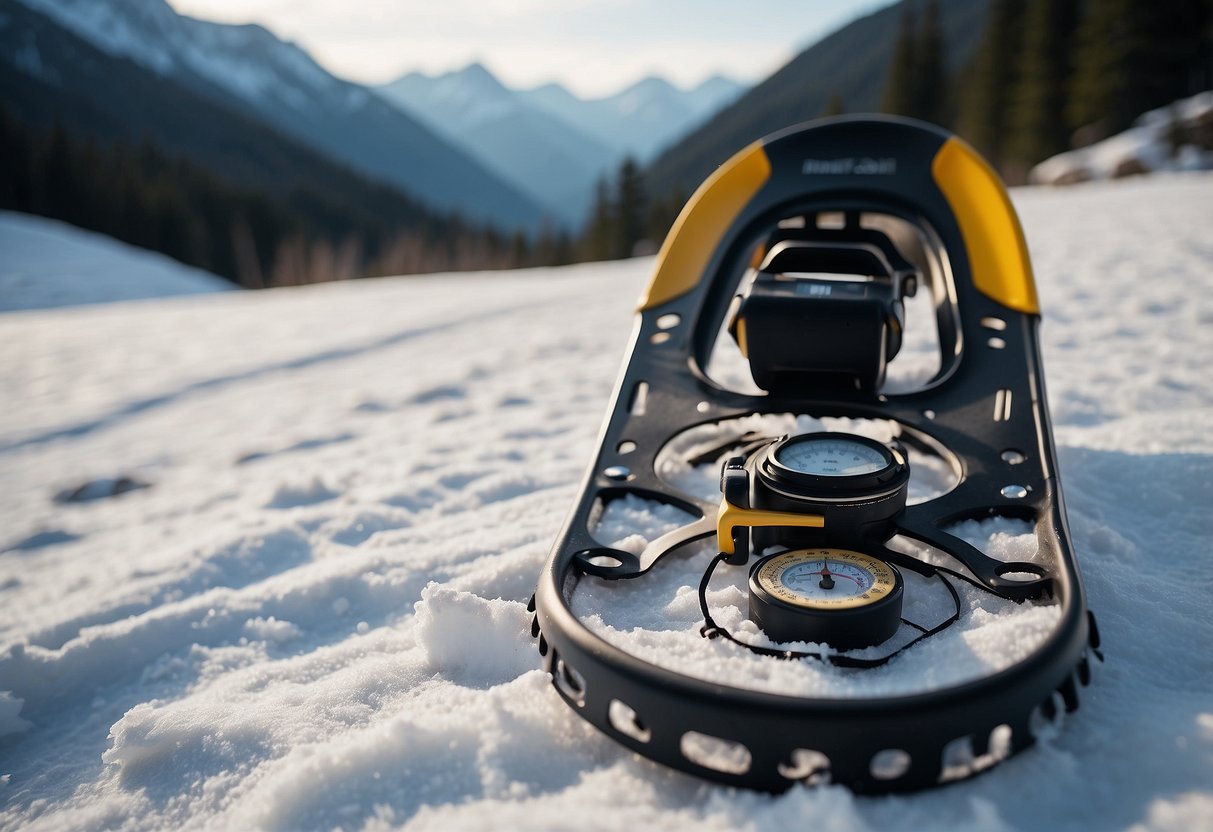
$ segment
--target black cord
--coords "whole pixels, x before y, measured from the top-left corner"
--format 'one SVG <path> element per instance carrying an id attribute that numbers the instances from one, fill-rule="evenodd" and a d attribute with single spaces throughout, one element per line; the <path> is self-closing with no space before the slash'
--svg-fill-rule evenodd
<path id="1" fill-rule="evenodd" d="M 700 630 L 701 636 L 710 639 L 721 638 L 759 655 L 785 660 L 812 658 L 838 667 L 865 669 L 882 666 L 899 654 L 923 640 L 939 633 L 960 619 L 962 606 L 959 594 L 951 582 L 945 577 L 944 572 L 963 579 L 986 591 L 991 591 L 979 583 L 945 567 L 929 567 L 935 576 L 939 578 L 953 599 L 955 611 L 946 620 L 929 629 L 902 617 L 901 622 L 921 632 L 913 640 L 882 657 L 867 659 L 843 655 L 778 649 L 749 644 L 738 639 L 726 629 L 718 625 L 711 615 L 706 598 L 709 583 L 717 566 L 729 556 L 719 552 L 708 565 L 699 586 L 698 594 L 701 611 L 705 624 Z"/>

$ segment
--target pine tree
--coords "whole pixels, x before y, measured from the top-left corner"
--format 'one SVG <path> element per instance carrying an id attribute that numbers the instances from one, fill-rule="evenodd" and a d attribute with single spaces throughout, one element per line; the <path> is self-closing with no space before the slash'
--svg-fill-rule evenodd
<path id="1" fill-rule="evenodd" d="M 1029 0 L 1025 14 L 1023 47 L 1018 64 L 1017 78 L 1010 97 L 1010 117 L 1006 151 L 1009 162 L 1026 168 L 1068 148 L 1069 136 L 1065 116 L 1066 93 L 1070 74 L 1068 46 L 1072 40 L 1078 21 L 1078 0 Z"/>
<path id="2" fill-rule="evenodd" d="M 665 239 L 687 200 L 687 195 L 681 188 L 677 188 L 664 197 L 652 200 L 646 218 L 646 236 L 655 246 L 659 247 Z"/>
<path id="3" fill-rule="evenodd" d="M 530 248 L 526 234 L 521 230 L 516 230 L 511 238 L 510 247 L 510 255 L 509 259 L 511 268 L 519 268 L 528 265 L 530 254 Z"/>
<path id="4" fill-rule="evenodd" d="M 1092 127 L 1087 137 L 1093 139 L 1123 130 L 1141 113 L 1197 91 L 1208 81 L 1209 30 L 1211 13 L 1209 3 L 1190 0 L 1102 0 L 1089 6 L 1079 26 L 1067 111 L 1070 127 Z"/>
<path id="5" fill-rule="evenodd" d="M 916 95 L 911 116 L 939 124 L 946 120 L 946 100 L 947 84 L 943 38 L 940 25 L 940 14 L 937 0 L 930 0 L 926 5 L 915 51 L 916 61 L 914 84 Z"/>
<path id="6" fill-rule="evenodd" d="M 916 54 L 916 26 L 914 10 L 909 0 L 903 0 L 903 8 L 899 29 L 887 75 L 882 110 L 886 113 L 901 115 L 912 115 L 916 107 L 918 92 L 916 81 L 918 74 L 918 60 Z"/>
<path id="7" fill-rule="evenodd" d="M 585 259 L 596 261 L 613 259 L 613 243 L 615 236 L 615 207 L 608 182 L 605 177 L 600 177 L 596 185 L 594 206 L 585 237 Z"/>
<path id="8" fill-rule="evenodd" d="M 1113 123 L 1122 121 L 1117 100 L 1131 83 L 1128 77 L 1136 38 L 1133 16 L 1134 7 L 1140 5 L 1133 0 L 1104 0 L 1087 9 L 1078 32 L 1078 43 L 1075 53 L 1075 70 L 1066 112 L 1070 126 L 1077 128 L 1101 123 L 1091 138 L 1100 138 L 1114 132 Z"/>
<path id="9" fill-rule="evenodd" d="M 1023 0 L 994 0 L 989 10 L 987 21 L 978 49 L 966 74 L 956 126 L 957 132 L 972 144 L 997 166 L 1001 166 L 1005 149 L 1005 139 L 1009 124 L 1008 111 L 1009 91 L 1014 81 L 1015 56 L 1022 40 Z"/>
<path id="10" fill-rule="evenodd" d="M 633 158 L 627 156 L 622 163 L 618 172 L 617 185 L 614 257 L 622 258 L 631 257 L 637 244 L 645 237 L 645 200 L 642 176 L 639 166 Z"/>

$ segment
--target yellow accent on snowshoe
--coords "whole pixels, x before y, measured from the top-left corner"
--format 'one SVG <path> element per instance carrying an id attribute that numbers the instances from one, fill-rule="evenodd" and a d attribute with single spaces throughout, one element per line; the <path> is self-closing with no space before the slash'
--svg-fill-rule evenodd
<path id="1" fill-rule="evenodd" d="M 980 292 L 1011 309 L 1030 314 L 1040 314 L 1036 290 L 1025 239 L 1009 197 L 997 174 L 971 147 L 953 136 L 943 144 L 932 162 L 932 175 L 955 215 L 964 240 L 974 284 Z"/>
<path id="2" fill-rule="evenodd" d="M 761 142 L 755 142 L 735 155 L 718 168 L 699 188 L 684 207 L 659 252 L 653 277 L 640 301 L 638 312 L 661 305 L 690 291 L 702 276 L 713 252 L 744 207 L 770 177 L 771 165 Z"/>

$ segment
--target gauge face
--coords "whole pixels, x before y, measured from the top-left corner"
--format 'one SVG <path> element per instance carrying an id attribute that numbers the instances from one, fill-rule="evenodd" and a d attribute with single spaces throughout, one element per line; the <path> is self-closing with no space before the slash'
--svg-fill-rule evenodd
<path id="1" fill-rule="evenodd" d="M 775 452 L 775 459 L 784 466 L 799 473 L 828 477 L 843 477 L 870 474 L 886 468 L 891 464 L 888 455 L 879 448 L 846 436 L 815 435 L 799 439 L 793 438 L 780 446 Z"/>
<path id="2" fill-rule="evenodd" d="M 879 559 L 854 551 L 839 549 L 798 549 L 778 555 L 762 564 L 755 576 L 760 586 L 773 597 L 788 604 L 811 609 L 849 609 L 875 603 L 893 592 L 896 582 L 892 568 Z"/>

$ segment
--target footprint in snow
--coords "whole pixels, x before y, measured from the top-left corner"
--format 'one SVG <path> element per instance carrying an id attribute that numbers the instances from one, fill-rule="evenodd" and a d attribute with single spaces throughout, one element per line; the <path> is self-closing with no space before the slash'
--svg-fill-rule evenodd
<path id="1" fill-rule="evenodd" d="M 338 497 L 340 493 L 329 488 L 318 476 L 307 483 L 289 483 L 279 485 L 271 499 L 264 507 L 282 509 L 318 504 Z"/>
<path id="2" fill-rule="evenodd" d="M 357 437 L 348 431 L 333 436 L 312 438 L 300 441 L 276 451 L 257 451 L 244 454 L 236 460 L 236 464 L 245 464 L 262 459 L 282 454 L 288 454 L 303 451 L 312 450 L 334 444 L 348 442 Z"/>
<path id="3" fill-rule="evenodd" d="M 7 547 L 0 551 L 31 551 L 54 545 L 78 540 L 82 536 L 59 529 L 52 529 L 39 532 L 29 536 Z"/>
<path id="4" fill-rule="evenodd" d="M 115 478 L 103 478 L 86 482 L 75 487 L 62 490 L 55 496 L 54 501 L 58 503 L 73 503 L 86 502 L 113 497 L 125 493 L 150 487 L 150 483 L 144 482 L 128 475 L 121 475 Z"/>
<path id="5" fill-rule="evenodd" d="M 463 388 L 452 385 L 442 385 L 416 394 L 407 401 L 411 404 L 424 404 L 442 400 L 461 399 L 466 398 L 466 392 Z"/>

